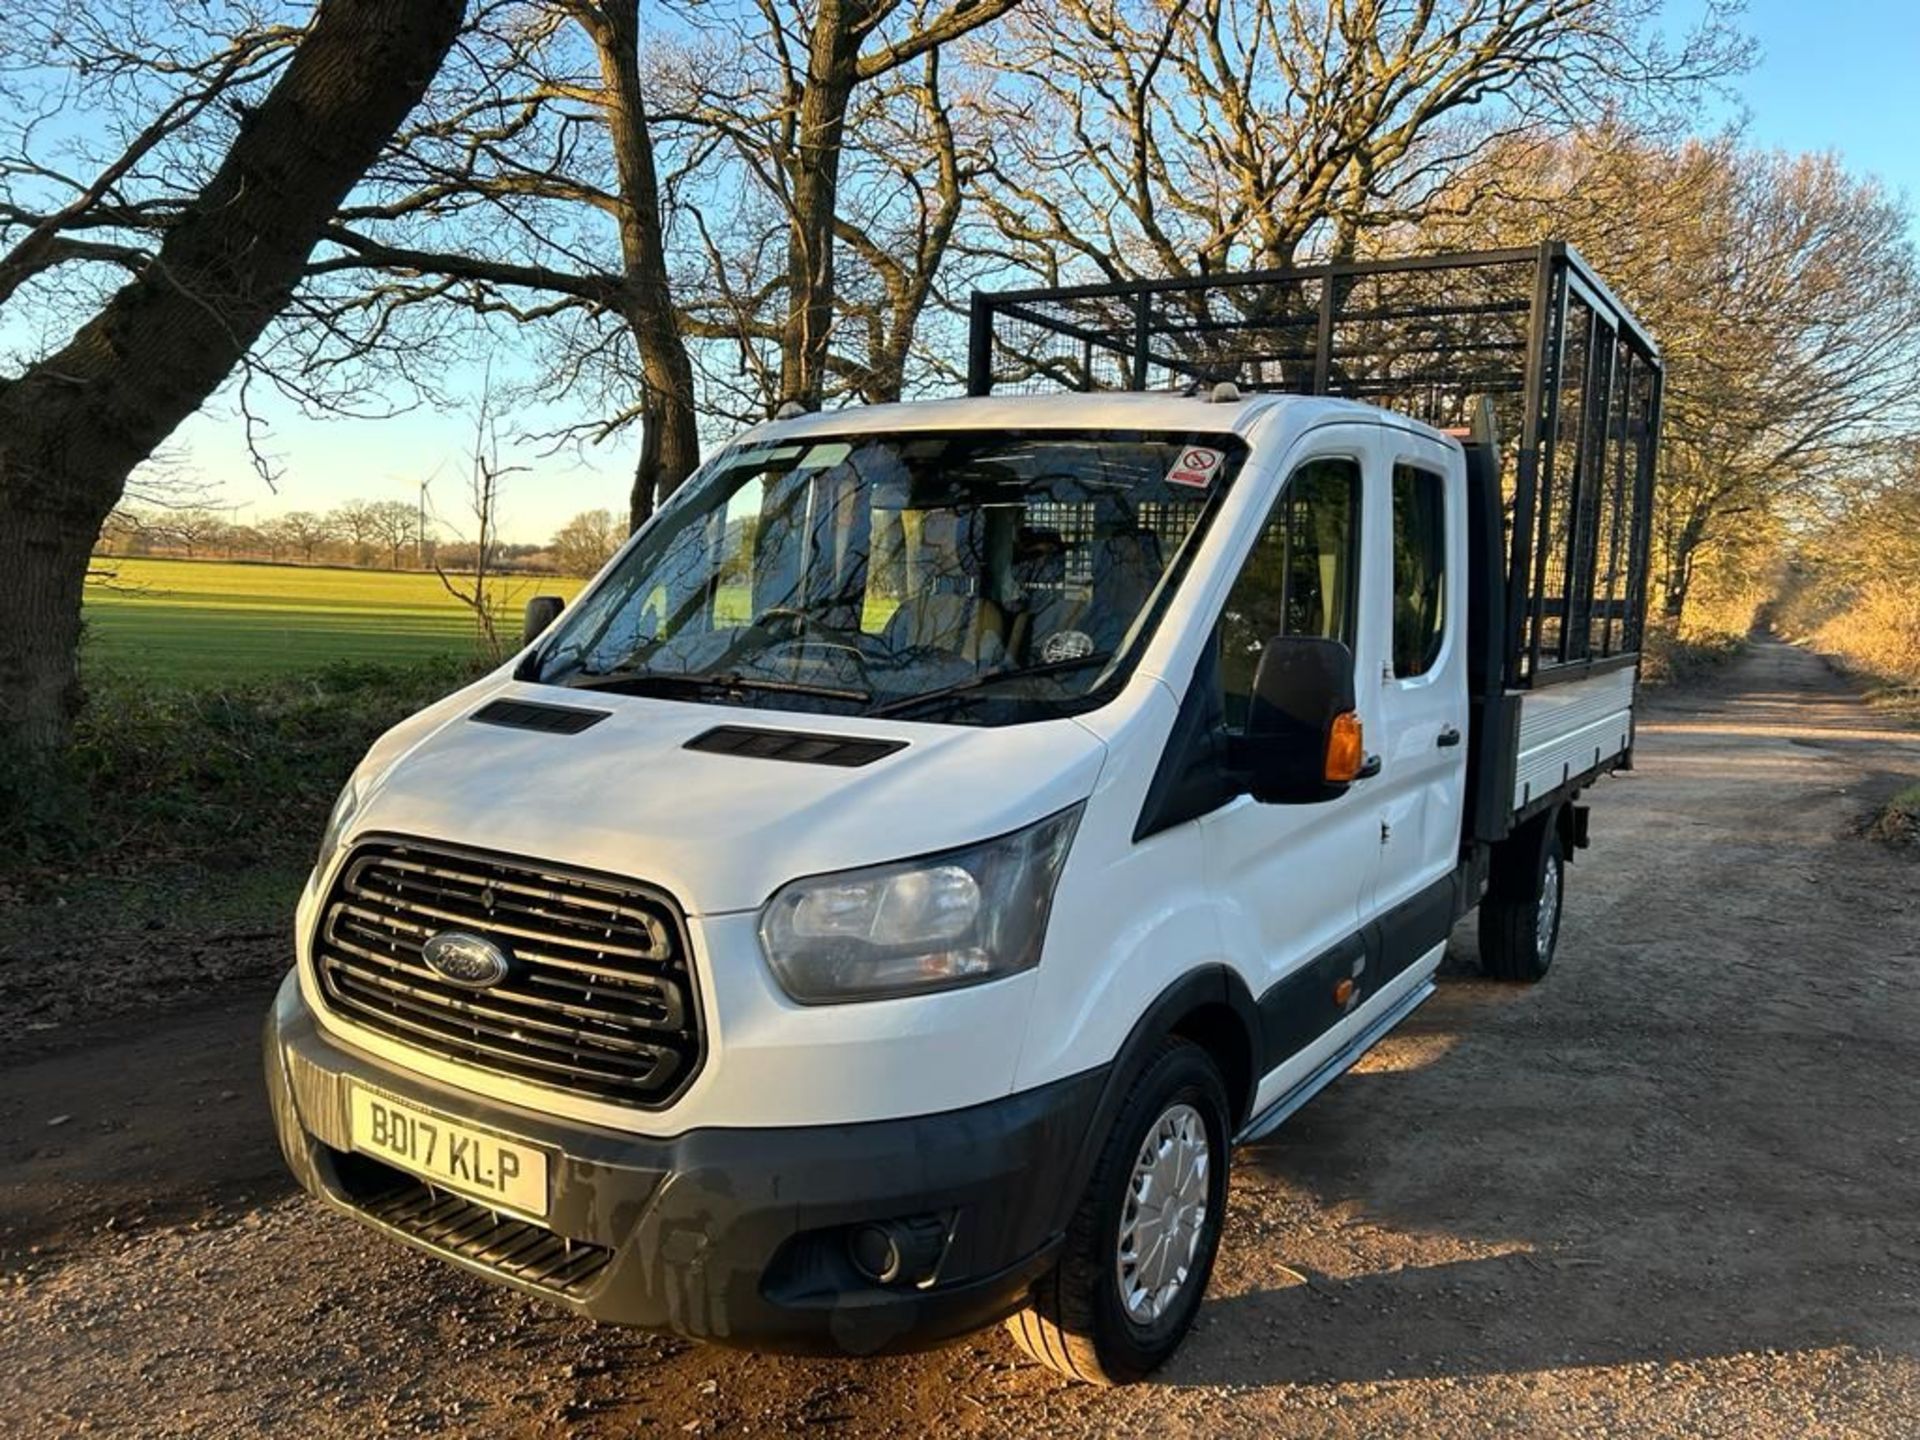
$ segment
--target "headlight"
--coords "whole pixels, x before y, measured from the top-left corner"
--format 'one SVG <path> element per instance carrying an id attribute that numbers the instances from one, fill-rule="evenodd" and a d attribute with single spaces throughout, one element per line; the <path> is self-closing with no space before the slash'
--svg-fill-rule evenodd
<path id="1" fill-rule="evenodd" d="M 762 912 L 759 930 L 762 947 L 779 983 L 794 1000 L 810 1005 L 880 998 L 965 986 L 1017 973 L 1037 964 L 1055 886 L 1083 808 L 1079 804 L 1013 834 L 938 855 L 794 881 L 776 893 Z"/>
<path id="2" fill-rule="evenodd" d="M 340 844 L 348 827 L 357 812 L 359 801 L 358 777 L 351 778 L 338 797 L 323 832 L 313 874 L 315 885 L 319 882 Z"/>

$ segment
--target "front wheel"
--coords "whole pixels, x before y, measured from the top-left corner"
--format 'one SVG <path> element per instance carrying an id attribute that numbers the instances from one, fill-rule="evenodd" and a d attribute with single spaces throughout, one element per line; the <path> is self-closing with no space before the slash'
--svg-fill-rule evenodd
<path id="1" fill-rule="evenodd" d="M 1131 1383 L 1169 1359 L 1192 1325 L 1218 1249 L 1226 1199 L 1230 1119 L 1226 1091 L 1218 1069 L 1203 1049 L 1183 1039 L 1167 1039 L 1128 1092 L 1068 1232 L 1057 1266 L 1034 1285 L 1027 1308 L 1007 1321 L 1015 1340 L 1035 1359 L 1072 1379 L 1103 1385 Z"/>
<path id="2" fill-rule="evenodd" d="M 1482 902 L 1479 933 L 1483 971 L 1494 978 L 1533 983 L 1545 977 L 1551 967 L 1561 923 L 1564 895 L 1565 857 L 1559 827 L 1551 813 L 1510 838 L 1495 851 L 1489 892 Z"/>

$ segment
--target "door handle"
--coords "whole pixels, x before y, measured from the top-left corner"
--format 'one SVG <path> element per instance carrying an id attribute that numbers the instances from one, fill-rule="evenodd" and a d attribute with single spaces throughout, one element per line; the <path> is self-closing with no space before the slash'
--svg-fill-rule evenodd
<path id="1" fill-rule="evenodd" d="M 1437 745 L 1442 748 L 1457 746 L 1462 742 L 1462 736 L 1460 731 L 1456 726 L 1448 725 L 1438 734 Z"/>

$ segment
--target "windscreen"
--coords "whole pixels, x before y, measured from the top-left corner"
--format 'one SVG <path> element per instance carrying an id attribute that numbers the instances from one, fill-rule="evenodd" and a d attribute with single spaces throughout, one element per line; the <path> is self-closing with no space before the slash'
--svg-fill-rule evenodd
<path id="1" fill-rule="evenodd" d="M 1231 436 L 969 431 L 852 436 L 733 448 L 693 478 L 558 631 L 539 659 L 535 678 L 554 683 L 751 705 L 1001 723 L 1079 708 L 1119 681 L 1244 455 L 1243 444 Z"/>

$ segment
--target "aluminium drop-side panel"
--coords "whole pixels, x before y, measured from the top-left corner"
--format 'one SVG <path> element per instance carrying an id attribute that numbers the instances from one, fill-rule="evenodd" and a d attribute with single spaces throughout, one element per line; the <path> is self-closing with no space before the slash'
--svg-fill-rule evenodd
<path id="1" fill-rule="evenodd" d="M 1635 668 L 1620 668 L 1587 678 L 1528 691 L 1522 697 L 1513 806 L 1518 811 L 1536 798 L 1624 752 L 1631 745 Z"/>

